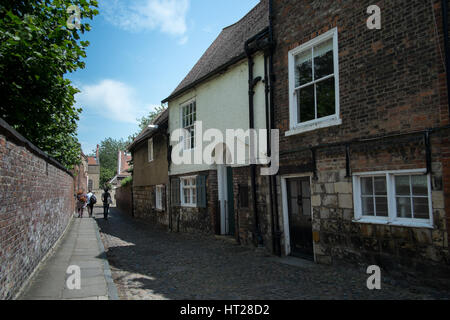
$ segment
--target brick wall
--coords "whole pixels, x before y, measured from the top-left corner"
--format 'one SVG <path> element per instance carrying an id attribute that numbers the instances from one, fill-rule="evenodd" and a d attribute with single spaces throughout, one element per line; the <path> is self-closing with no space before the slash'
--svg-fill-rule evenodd
<path id="1" fill-rule="evenodd" d="M 3 122 L 0 122 L 0 299 L 12 299 L 31 274 L 41 260 L 62 234 L 69 222 L 74 212 L 74 178 L 58 164 L 32 145 Z"/>
<path id="2" fill-rule="evenodd" d="M 449 130 L 434 131 L 431 135 L 433 229 L 354 223 L 352 179 L 347 177 L 345 146 L 317 148 L 315 164 L 309 147 L 333 143 L 350 142 L 350 172 L 361 172 L 426 168 L 426 151 L 423 134 L 409 134 L 429 128 L 439 128 L 449 124 L 448 104 L 443 55 L 441 6 L 438 0 L 428 1 L 414 0 L 407 2 L 399 0 L 385 1 L 314 1 L 274 0 L 274 34 L 276 45 L 274 56 L 274 70 L 276 78 L 274 91 L 276 127 L 280 129 L 280 175 L 296 174 L 317 175 L 317 179 L 311 179 L 313 217 L 312 221 L 315 234 L 314 252 L 317 262 L 330 263 L 342 259 L 355 263 L 376 263 L 390 271 L 400 271 L 404 274 L 416 269 L 436 279 L 445 274 L 450 264 L 448 249 L 448 228 L 450 217 L 449 188 Z M 283 134 L 289 130 L 289 93 L 288 52 L 336 26 L 338 30 L 340 116 L 343 124 L 290 136 Z M 366 27 L 367 7 L 374 4 L 381 8 L 382 30 L 370 30 Z M 278 178 L 280 225 L 283 226 L 282 197 Z M 358 140 L 399 134 L 403 135 L 354 143 Z"/>
<path id="3" fill-rule="evenodd" d="M 132 202 L 131 185 L 129 185 L 124 187 L 120 187 L 115 190 L 115 194 L 116 206 L 119 210 L 130 215 L 132 215 Z M 101 194 L 99 198 L 100 204 L 102 204 L 101 199 Z"/>

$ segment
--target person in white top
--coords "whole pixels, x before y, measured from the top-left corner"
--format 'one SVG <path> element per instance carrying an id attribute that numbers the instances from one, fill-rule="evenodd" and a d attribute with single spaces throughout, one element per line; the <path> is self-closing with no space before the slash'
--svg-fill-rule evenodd
<path id="1" fill-rule="evenodd" d="M 93 195 L 94 195 L 92 191 L 93 190 L 89 190 L 89 192 L 87 194 L 87 204 L 89 217 L 92 217 L 93 212 L 93 208 L 94 204 L 93 201 L 91 201 Z"/>

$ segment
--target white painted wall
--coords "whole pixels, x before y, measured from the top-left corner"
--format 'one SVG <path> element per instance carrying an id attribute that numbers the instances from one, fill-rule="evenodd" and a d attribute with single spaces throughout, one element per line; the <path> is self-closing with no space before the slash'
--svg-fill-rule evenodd
<path id="1" fill-rule="evenodd" d="M 220 130 L 225 137 L 226 129 L 241 129 L 248 130 L 249 126 L 248 68 L 248 64 L 246 59 L 241 62 L 231 67 L 225 72 L 215 77 L 184 94 L 169 102 L 169 130 L 172 134 L 173 130 L 181 127 L 181 106 L 186 102 L 192 99 L 196 99 L 197 117 L 197 121 L 203 121 L 203 132 L 210 128 L 215 128 Z M 265 88 L 264 84 L 261 80 L 255 87 L 254 103 L 255 113 L 255 129 L 266 129 L 265 106 Z M 172 162 L 170 175 L 182 174 L 199 171 L 209 170 L 216 167 L 207 164 L 197 165 L 174 165 Z M 259 76 L 264 80 L 264 58 L 263 54 L 259 54 L 254 57 L 254 78 Z M 204 142 L 203 147 L 207 146 L 210 142 Z M 177 143 L 171 142 L 172 147 Z M 201 145 L 197 142 L 197 146 Z"/>

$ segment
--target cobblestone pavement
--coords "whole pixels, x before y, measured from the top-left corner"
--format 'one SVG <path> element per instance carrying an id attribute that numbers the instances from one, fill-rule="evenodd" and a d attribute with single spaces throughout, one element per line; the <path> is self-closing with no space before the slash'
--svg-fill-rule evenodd
<path id="1" fill-rule="evenodd" d="M 366 288 L 367 275 L 364 270 L 354 268 L 318 265 L 311 262 L 292 258 L 296 266 L 280 262 L 279 258 L 259 254 L 253 250 L 208 236 L 171 233 L 112 209 L 108 220 L 101 219 L 101 214 L 96 215 L 112 272 L 121 299 L 164 299 L 203 299 L 207 300 L 224 299 L 256 299 L 418 299 L 449 299 L 449 293 L 421 287 L 408 288 L 382 278 L 382 289 L 371 291 Z"/>

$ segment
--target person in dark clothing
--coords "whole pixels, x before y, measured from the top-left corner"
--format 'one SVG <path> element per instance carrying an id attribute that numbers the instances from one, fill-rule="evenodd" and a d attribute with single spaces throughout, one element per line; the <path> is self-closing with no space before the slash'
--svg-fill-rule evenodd
<path id="1" fill-rule="evenodd" d="M 103 206 L 104 212 L 104 219 L 106 220 L 108 219 L 109 207 L 112 201 L 110 193 L 108 192 L 108 188 L 106 188 L 105 187 L 104 192 L 102 195 Z"/>

